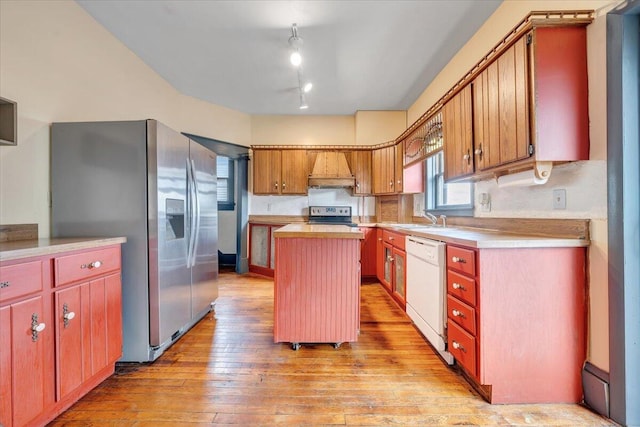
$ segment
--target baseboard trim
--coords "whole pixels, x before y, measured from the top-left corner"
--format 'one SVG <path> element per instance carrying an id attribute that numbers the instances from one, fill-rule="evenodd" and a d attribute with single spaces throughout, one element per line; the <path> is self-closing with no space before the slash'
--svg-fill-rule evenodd
<path id="1" fill-rule="evenodd" d="M 586 362 L 582 371 L 582 379 L 584 394 L 584 403 L 596 412 L 608 418 L 610 413 L 609 390 L 609 374 L 589 362 Z"/>

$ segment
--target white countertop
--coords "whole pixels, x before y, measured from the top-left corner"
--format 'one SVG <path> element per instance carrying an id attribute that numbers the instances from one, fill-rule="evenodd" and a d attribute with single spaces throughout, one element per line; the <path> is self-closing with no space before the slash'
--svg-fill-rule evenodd
<path id="1" fill-rule="evenodd" d="M 95 238 L 46 238 L 30 240 L 21 240 L 6 242 L 0 242 L 0 261 L 6 261 L 53 254 L 83 249 L 90 249 L 125 243 L 126 237 L 117 237 L 103 238 L 97 237 Z"/>
<path id="2" fill-rule="evenodd" d="M 590 245 L 590 240 L 582 239 L 540 236 L 516 233 L 509 233 L 500 231 L 451 226 L 447 227 L 411 224 L 410 225 L 379 223 L 376 226 L 401 232 L 410 235 L 456 244 L 477 248 L 531 248 L 554 247 L 586 247 Z"/>

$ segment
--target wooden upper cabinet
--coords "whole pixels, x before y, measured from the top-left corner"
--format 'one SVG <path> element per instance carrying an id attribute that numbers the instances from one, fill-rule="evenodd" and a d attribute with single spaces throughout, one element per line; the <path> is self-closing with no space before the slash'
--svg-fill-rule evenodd
<path id="1" fill-rule="evenodd" d="M 262 150 L 256 149 L 253 153 L 253 194 L 306 194 L 308 186 L 308 166 L 306 150 Z"/>
<path id="2" fill-rule="evenodd" d="M 572 161 L 589 159 L 589 129 L 586 27 L 569 26 L 571 27 L 539 27 L 531 32 L 532 63 L 530 68 L 533 78 L 530 86 L 534 92 L 530 99 L 533 107 L 531 118 L 532 126 L 531 139 L 535 159 L 539 161 Z"/>
<path id="3" fill-rule="evenodd" d="M 281 182 L 280 178 L 281 164 L 281 155 L 280 150 L 254 150 L 253 155 L 253 194 L 279 194 Z"/>
<path id="4" fill-rule="evenodd" d="M 372 150 L 359 150 L 351 152 L 350 163 L 351 171 L 355 178 L 355 184 L 353 192 L 354 194 L 363 195 L 367 195 L 372 194 Z"/>
<path id="5" fill-rule="evenodd" d="M 396 192 L 396 176 L 395 169 L 396 167 L 395 146 L 391 146 L 373 150 L 372 157 L 373 194 L 390 194 Z"/>
<path id="6" fill-rule="evenodd" d="M 306 150 L 282 150 L 282 161 L 281 178 L 282 182 L 281 189 L 281 194 L 306 194 L 308 186 L 308 178 L 309 172 L 308 167 Z"/>
<path id="7" fill-rule="evenodd" d="M 446 103 L 443 108 L 443 130 L 444 146 L 445 168 L 445 179 L 448 180 L 462 177 L 470 175 L 474 172 L 474 164 L 472 132 L 472 118 L 471 85 L 467 85 Z"/>
<path id="8" fill-rule="evenodd" d="M 447 180 L 469 176 L 475 172 L 498 171 L 530 165 L 534 162 L 559 162 L 585 160 L 589 158 L 586 46 L 586 28 L 581 26 L 535 27 L 515 41 L 475 77 L 473 81 L 446 103 L 443 109 L 443 128 L 445 148 L 445 175 Z M 472 93 L 472 107 L 467 107 L 469 85 Z M 472 153 L 471 162 L 465 161 L 467 152 Z M 467 137 L 472 138 L 472 145 L 467 144 Z"/>
<path id="9" fill-rule="evenodd" d="M 528 57 L 526 37 L 523 37 L 508 49 L 473 81 L 473 107 L 474 153 L 476 170 L 483 170 L 529 157 L 529 130 L 528 67 Z"/>

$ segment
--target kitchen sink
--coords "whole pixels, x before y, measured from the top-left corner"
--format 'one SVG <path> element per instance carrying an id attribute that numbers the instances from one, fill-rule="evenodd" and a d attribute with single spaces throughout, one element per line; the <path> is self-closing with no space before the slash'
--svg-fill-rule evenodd
<path id="1" fill-rule="evenodd" d="M 440 224 L 422 224 L 412 223 L 409 223 L 405 224 L 387 224 L 398 228 L 412 229 L 425 228 L 442 228 L 444 227 Z"/>

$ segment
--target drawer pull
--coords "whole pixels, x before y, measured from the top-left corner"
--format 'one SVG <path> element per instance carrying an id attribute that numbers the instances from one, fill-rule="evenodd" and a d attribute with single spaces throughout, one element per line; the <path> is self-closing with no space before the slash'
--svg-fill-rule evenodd
<path id="1" fill-rule="evenodd" d="M 453 309 L 452 311 L 452 315 L 455 317 L 459 317 L 466 318 L 466 317 L 463 312 L 459 311 L 460 310 Z"/>
<path id="2" fill-rule="evenodd" d="M 452 285 L 453 288 L 455 289 L 459 289 L 463 291 L 467 290 L 466 289 L 464 286 L 458 283 L 454 282 Z"/>
<path id="3" fill-rule="evenodd" d="M 453 348 L 459 350 L 463 351 L 461 352 L 466 352 L 466 350 L 463 345 L 457 342 L 458 341 L 453 341 L 452 344 Z"/>
<path id="4" fill-rule="evenodd" d="M 32 317 L 31 327 L 32 335 L 32 341 L 35 342 L 39 339 L 38 338 L 39 333 L 43 331 L 46 327 L 45 323 L 39 323 L 38 320 L 38 314 L 33 312 Z"/>
<path id="5" fill-rule="evenodd" d="M 389 240 L 391 241 L 395 239 L 394 238 L 393 236 L 389 236 Z"/>
<path id="6" fill-rule="evenodd" d="M 4 282 L 0 282 L 0 289 L 8 288 L 10 286 L 10 282 L 8 281 L 2 281 Z"/>
<path id="7" fill-rule="evenodd" d="M 458 257 L 454 256 L 452 258 L 452 262 L 457 263 L 466 263 L 466 260 L 463 258 Z"/>
<path id="8" fill-rule="evenodd" d="M 64 328 L 67 328 L 69 325 L 69 321 L 75 318 L 75 313 L 71 311 L 71 313 L 68 309 L 68 307 L 67 303 L 63 303 L 63 318 Z"/>
<path id="9" fill-rule="evenodd" d="M 98 260 L 87 264 L 83 264 L 81 265 L 81 269 L 85 269 L 86 268 L 90 269 L 97 268 L 101 267 L 102 263 L 102 262 Z"/>

